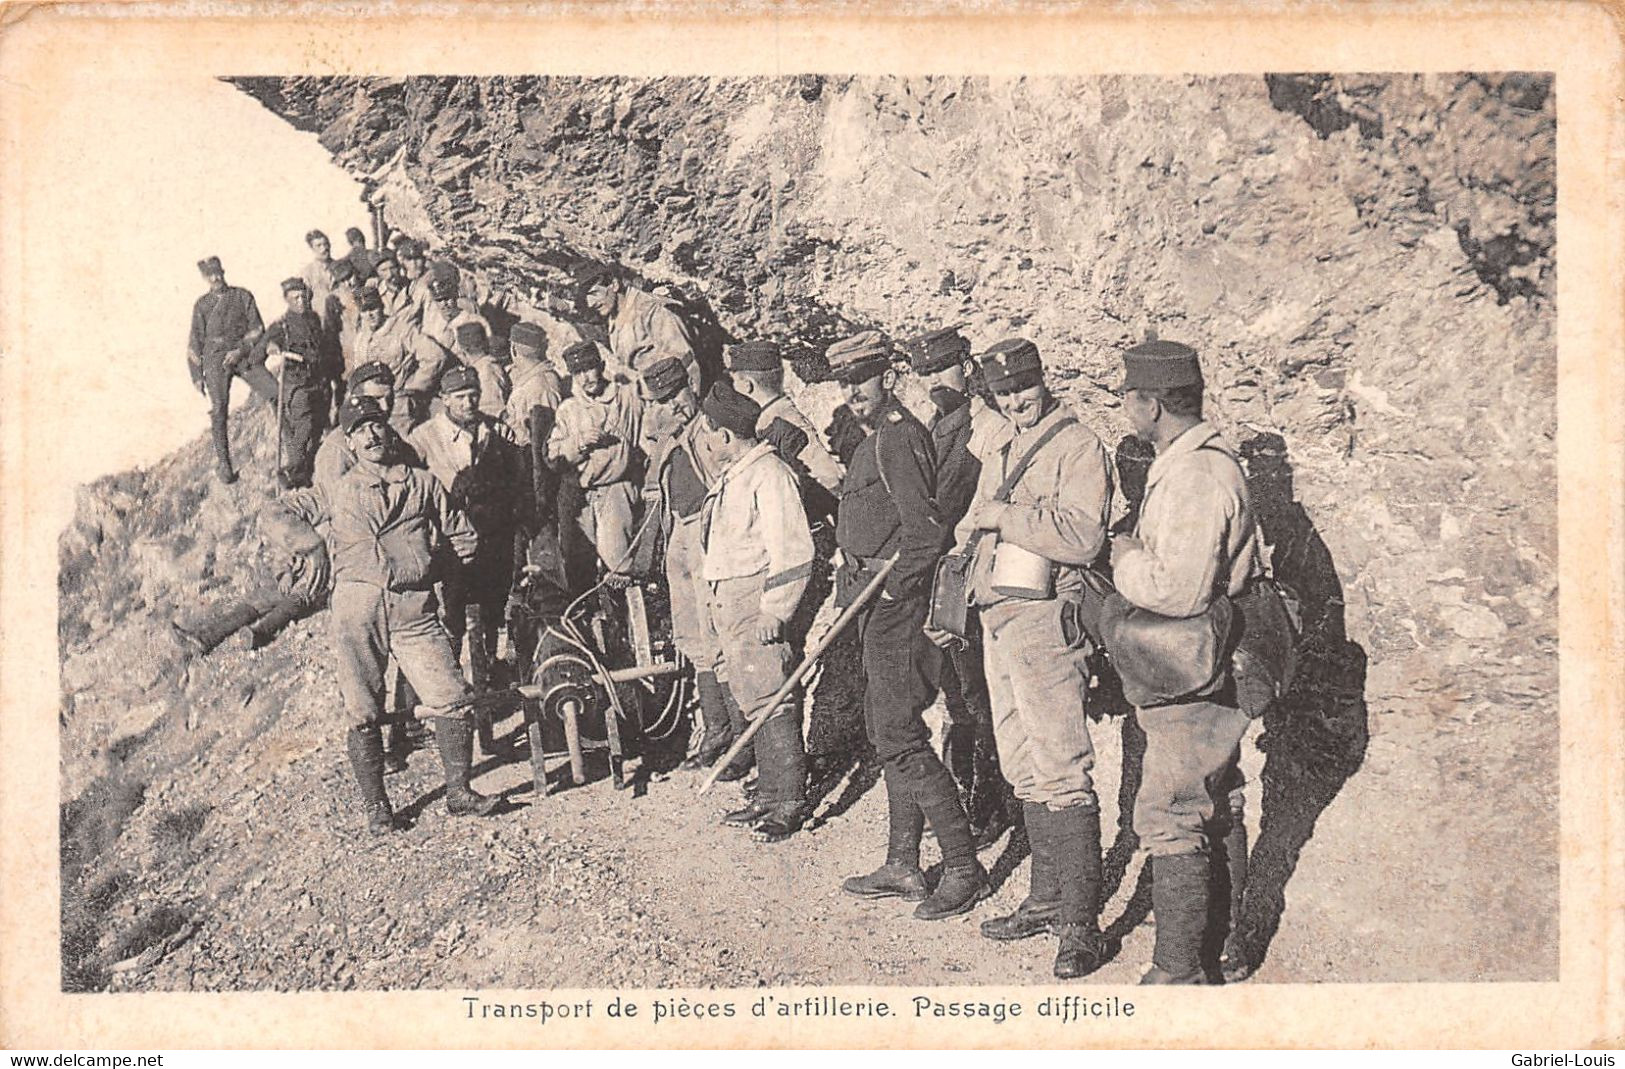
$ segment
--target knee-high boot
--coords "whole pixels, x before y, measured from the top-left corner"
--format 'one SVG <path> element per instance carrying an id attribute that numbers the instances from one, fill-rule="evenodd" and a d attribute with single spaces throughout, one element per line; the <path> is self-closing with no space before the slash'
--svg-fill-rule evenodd
<path id="1" fill-rule="evenodd" d="M 1152 895 L 1156 932 L 1152 967 L 1141 980 L 1141 984 L 1201 984 L 1206 982 L 1200 958 L 1207 913 L 1210 858 L 1206 853 L 1153 857 L 1153 884 Z"/>

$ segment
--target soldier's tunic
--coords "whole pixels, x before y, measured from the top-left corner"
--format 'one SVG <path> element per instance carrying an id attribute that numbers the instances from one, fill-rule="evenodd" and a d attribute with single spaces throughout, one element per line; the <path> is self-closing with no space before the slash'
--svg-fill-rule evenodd
<path id="1" fill-rule="evenodd" d="M 1188 617 L 1205 611 L 1218 594 L 1239 595 L 1263 572 L 1259 537 L 1242 469 L 1232 449 L 1212 426 L 1202 421 L 1178 437 L 1152 462 L 1136 533 L 1141 545 L 1118 541 L 1113 546 L 1113 577 L 1120 593 L 1133 604 L 1167 616 Z M 1153 857 L 1208 852 L 1207 823 L 1214 815 L 1215 799 L 1228 793 L 1231 806 L 1238 806 L 1242 781 L 1238 766 L 1240 742 L 1250 721 L 1238 708 L 1229 676 L 1214 694 L 1136 712 L 1146 736 L 1146 749 L 1134 816 L 1135 831 Z"/>
<path id="2" fill-rule="evenodd" d="M 218 292 L 209 291 L 195 301 L 189 335 L 189 352 L 196 357 L 210 405 L 212 440 L 218 457 L 223 464 L 230 466 L 229 433 L 229 393 L 232 376 L 242 378 L 254 392 L 274 406 L 277 395 L 276 381 L 264 366 L 263 359 L 253 359 L 253 346 L 263 328 L 263 322 L 252 293 L 245 288 L 228 286 Z M 249 350 L 230 370 L 224 365 L 230 352 Z"/>
<path id="3" fill-rule="evenodd" d="M 1104 545 L 1112 498 L 1111 462 L 1099 439 L 1059 403 L 1034 426 L 1018 432 L 982 467 L 974 501 L 989 501 L 1011 469 L 1051 428 L 1066 425 L 1038 451 L 1011 491 L 1001 514 L 1002 531 L 980 537 L 972 570 L 972 598 L 980 613 L 985 649 L 985 667 L 1001 769 L 1019 799 L 1059 810 L 1077 806 L 1098 808 L 1091 772 L 1094 759 L 1083 702 L 1088 682 L 1084 651 L 1066 648 L 1059 615 L 1067 597 L 1082 586 L 1081 569 L 1094 561 Z M 1054 588 L 1050 598 L 1031 599 L 1001 595 L 992 586 L 993 561 L 1000 543 L 1013 544 L 1053 562 Z M 957 535 L 962 546 L 974 532 L 962 520 Z"/>
<path id="4" fill-rule="evenodd" d="M 716 635 L 718 655 L 709 667 L 728 688 L 748 719 L 758 719 L 772 711 L 764 705 L 786 681 L 794 657 L 783 630 L 800 601 L 812 569 L 813 547 L 796 477 L 766 443 L 757 443 L 722 474 L 705 497 L 701 522 L 702 576 L 708 595 L 706 610 Z M 774 718 L 758 732 L 753 744 L 760 773 L 758 800 L 770 804 L 802 802 L 805 792 L 805 760 L 799 711 L 793 710 Z M 761 616 L 779 623 L 779 637 L 764 645 L 753 631 Z"/>
<path id="5" fill-rule="evenodd" d="M 860 581 L 849 573 L 860 563 L 874 569 L 895 553 L 899 559 L 880 592 L 859 615 L 866 689 L 864 704 L 867 733 L 883 763 L 923 754 L 936 761 L 921 713 L 934 699 L 937 651 L 924 634 L 930 579 L 947 540 L 935 500 L 934 460 L 928 430 L 894 399 L 878 417 L 878 426 L 855 449 L 842 485 L 836 538 L 847 563 L 842 585 L 850 589 Z"/>
<path id="6" fill-rule="evenodd" d="M 487 354 L 470 354 L 465 352 L 459 354 L 459 359 L 477 372 L 481 389 L 479 410 L 496 420 L 502 420 L 507 412 L 507 406 L 512 390 L 512 385 L 508 374 L 496 360 Z"/>
<path id="7" fill-rule="evenodd" d="M 758 436 L 777 419 L 781 419 L 806 433 L 808 442 L 798 459 L 807 476 L 831 494 L 838 493 L 845 472 L 841 464 L 828 450 L 821 435 L 788 394 L 783 394 L 763 405 L 757 424 Z"/>
<path id="8" fill-rule="evenodd" d="M 255 359 L 263 364 L 271 347 L 276 345 L 284 354 L 282 371 L 283 415 L 281 429 L 283 461 L 282 476 L 288 486 L 309 486 L 316 451 L 327 420 L 333 383 L 341 375 L 338 355 L 317 314 L 309 309 L 302 313 L 287 312 L 265 331 L 256 347 Z"/>
<path id="9" fill-rule="evenodd" d="M 530 444 L 530 415 L 533 408 L 540 405 L 556 414 L 563 400 L 564 392 L 562 378 L 542 361 L 529 361 L 516 359 L 510 368 L 511 388 L 503 416 L 519 445 L 529 448 Z"/>
<path id="10" fill-rule="evenodd" d="M 335 578 L 331 604 L 336 673 L 349 727 L 377 722 L 383 711 L 385 666 L 392 655 L 423 702 L 450 717 L 467 718 L 468 709 L 448 709 L 468 693 L 447 635 L 439 619 L 434 591 L 435 559 L 448 548 L 462 561 L 473 558 L 479 539 L 468 519 L 452 507 L 442 487 L 429 473 L 397 464 L 377 469 L 355 466 L 332 485 L 290 494 L 285 503 L 297 517 L 325 533 Z"/>
<path id="11" fill-rule="evenodd" d="M 617 373 L 634 382 L 641 382 L 641 373 L 663 358 L 676 357 L 682 361 L 689 374 L 690 385 L 698 395 L 701 391 L 700 370 L 693 342 L 681 318 L 659 297 L 639 289 L 627 287 L 619 295 L 617 307 L 607 326 L 611 360 L 607 371 Z"/>
<path id="12" fill-rule="evenodd" d="M 480 414 L 471 426 L 460 426 L 442 411 L 414 429 L 409 441 L 433 475 L 446 490 L 452 505 L 467 515 L 479 535 L 479 550 L 463 567 L 447 577 L 442 589 L 447 626 L 455 648 L 460 648 L 466 624 L 466 606 L 478 605 L 485 625 L 486 653 L 494 653 L 505 604 L 513 581 L 515 538 L 522 516 L 522 506 L 529 496 L 519 451 L 505 424 Z"/>
<path id="13" fill-rule="evenodd" d="M 574 465 L 582 496 L 572 525 L 576 536 L 589 544 L 605 567 L 612 570 L 625 565 L 633 539 L 639 493 L 634 469 L 641 426 L 641 404 L 632 386 L 611 381 L 597 398 L 578 390 L 561 403 L 547 452 L 550 460 Z M 615 439 L 605 446 L 584 451 L 585 444 L 600 431 L 607 431 Z"/>

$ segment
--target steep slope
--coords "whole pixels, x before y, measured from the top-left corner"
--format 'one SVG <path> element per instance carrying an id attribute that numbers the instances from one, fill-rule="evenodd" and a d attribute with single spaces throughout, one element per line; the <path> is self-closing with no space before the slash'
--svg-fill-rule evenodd
<path id="1" fill-rule="evenodd" d="M 1125 431 L 1111 393 L 1117 347 L 1153 329 L 1204 351 L 1217 420 L 1244 449 L 1277 569 L 1305 592 L 1312 633 L 1301 684 L 1246 759 L 1263 801 L 1252 813 L 1258 879 L 1245 924 L 1267 979 L 1541 978 L 1555 975 L 1557 853 L 1554 122 L 1549 79 L 1518 76 L 1023 79 L 240 79 L 238 84 L 322 142 L 384 198 L 389 219 L 478 274 L 483 299 L 573 334 L 563 282 L 580 258 L 614 259 L 650 280 L 681 285 L 731 337 L 774 336 L 794 350 L 803 378 L 819 378 L 822 346 L 843 330 L 872 325 L 897 336 L 955 321 L 980 343 L 1019 331 L 1039 342 L 1062 394 L 1113 445 Z M 1047 961 L 982 946 L 967 926 L 922 927 L 823 893 L 868 862 L 882 834 L 877 793 L 848 782 L 824 800 L 819 831 L 768 856 L 714 829 L 680 783 L 656 783 L 636 801 L 597 785 L 485 828 L 449 824 L 431 809 L 398 847 L 348 847 L 349 800 L 318 616 L 265 650 L 189 660 L 161 624 L 176 606 L 231 588 L 258 547 L 247 516 L 269 490 L 263 416 L 240 428 L 249 477 L 229 490 L 211 482 L 202 442 L 158 467 L 91 487 L 63 544 L 64 983 L 174 988 L 600 983 L 908 982 L 1042 979 Z M 1136 733 L 1115 717 L 1096 730 L 1109 830 L 1121 781 L 1132 787 Z M 1108 919 L 1127 932 L 1144 912 L 1127 836 L 1118 834 Z M 432 762 L 420 756 L 396 793 L 423 799 L 434 787 Z M 1141 929 L 1103 979 L 1128 980 L 1147 950 Z M 481 782 L 522 793 L 522 769 L 506 767 Z M 834 404 L 828 387 L 809 386 L 804 399 L 819 414 Z M 1018 873 L 999 900 L 1020 898 Z"/>

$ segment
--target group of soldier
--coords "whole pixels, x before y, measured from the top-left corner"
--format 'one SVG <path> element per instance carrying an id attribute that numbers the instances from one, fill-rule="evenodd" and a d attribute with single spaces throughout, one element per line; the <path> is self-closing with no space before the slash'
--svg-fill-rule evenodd
<path id="1" fill-rule="evenodd" d="M 385 668 L 392 657 L 412 693 L 433 712 L 451 814 L 491 814 L 498 802 L 471 789 L 470 690 L 457 663 L 467 606 L 477 605 L 491 651 L 512 598 L 549 590 L 555 606 L 588 588 L 633 584 L 662 568 L 675 646 L 691 668 L 701 725 L 683 767 L 747 782 L 743 805 L 722 818 L 763 843 L 792 838 L 808 818 L 808 762 L 797 690 L 770 708 L 800 659 L 813 596 L 833 582 L 837 608 L 854 607 L 863 678 L 862 719 L 885 785 L 889 835 L 882 865 L 843 884 L 856 897 L 904 899 L 924 921 L 965 914 L 992 892 L 977 852 L 996 833 L 936 749 L 924 715 L 941 693 L 959 721 L 949 735 L 977 740 L 976 776 L 1001 775 L 1031 850 L 1031 891 L 1013 912 L 981 923 L 991 940 L 1057 936 L 1056 977 L 1084 977 L 1115 953 L 1099 926 L 1103 858 L 1089 725 L 1090 649 L 1066 613 L 1089 572 L 1108 573 L 1129 603 L 1154 613 L 1187 618 L 1263 573 L 1258 536 L 1235 453 L 1202 417 L 1203 377 L 1196 352 L 1178 343 L 1151 340 L 1123 352 L 1122 406 L 1137 435 L 1156 450 L 1133 532 L 1113 531 L 1114 467 L 1099 438 L 1047 388 L 1040 350 L 1023 337 L 998 342 L 979 355 L 955 327 L 897 345 L 875 330 L 839 340 L 825 354 L 843 401 L 822 433 L 786 391 L 782 351 L 765 339 L 729 345 L 715 374 L 701 365 L 688 325 L 667 302 L 591 262 L 574 277 L 579 308 L 603 320 L 602 341 L 575 340 L 553 361 L 547 330 L 521 320 L 507 329 L 507 365 L 459 273 L 408 238 L 376 252 L 352 229 L 350 255 L 335 260 L 323 233 L 308 234 L 315 261 L 282 284 L 288 311 L 267 328 L 247 291 L 228 286 L 218 258 L 199 263 L 210 288 L 195 309 L 189 357 L 194 381 L 210 397 L 219 477 L 235 480 L 226 431 L 230 378 L 239 377 L 278 408 L 280 501 L 261 521 L 291 556 L 281 594 L 330 604 L 349 754 L 373 833 L 397 828 L 385 785 Z M 1146 982 L 1204 983 L 1211 863 L 1228 858 L 1233 908 L 1246 870 L 1238 752 L 1248 721 L 1225 680 L 1201 694 L 1136 712 L 1147 741 L 1133 827 L 1152 858 L 1156 948 Z M 947 552 L 968 559 L 969 624 L 959 634 L 932 626 L 933 577 Z M 902 376 L 917 375 L 931 406 L 923 422 L 897 392 Z M 920 860 L 927 825 L 941 852 L 940 876 L 929 882 Z M 1246 971 L 1227 942 L 1226 975 Z M 521 654 L 535 634 L 509 634 Z"/>

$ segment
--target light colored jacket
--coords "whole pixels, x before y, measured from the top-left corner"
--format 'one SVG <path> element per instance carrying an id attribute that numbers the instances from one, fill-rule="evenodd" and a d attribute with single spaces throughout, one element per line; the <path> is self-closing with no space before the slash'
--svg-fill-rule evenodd
<path id="1" fill-rule="evenodd" d="M 600 397 L 589 397 L 583 392 L 574 393 L 560 404 L 554 429 L 548 443 L 547 454 L 550 460 L 577 466 L 580 487 L 589 489 L 627 480 L 631 475 L 632 461 L 639 442 L 641 419 L 641 404 L 633 386 L 610 380 Z M 584 446 L 600 431 L 606 431 L 617 439 L 611 444 L 583 452 Z"/>
<path id="2" fill-rule="evenodd" d="M 529 419 L 532 408 L 539 405 L 557 413 L 563 399 L 563 390 L 561 378 L 542 361 L 528 361 L 516 359 L 511 366 L 512 387 L 503 416 L 518 443 L 527 447 L 531 444 Z"/>
<path id="3" fill-rule="evenodd" d="M 812 572 L 813 544 L 796 476 L 767 443 L 758 443 L 723 473 L 709 491 L 702 512 L 702 577 L 709 582 L 762 575 L 761 613 L 783 622 L 790 618 L 801 599 Z"/>
<path id="4" fill-rule="evenodd" d="M 1190 617 L 1205 611 L 1217 593 L 1240 594 L 1254 577 L 1263 574 L 1260 541 L 1242 469 L 1231 447 L 1210 424 L 1202 421 L 1178 437 L 1153 462 L 1148 472 L 1145 496 L 1134 534 L 1139 543 L 1116 540 L 1113 546 L 1113 578 L 1119 592 L 1134 605 L 1171 617 Z"/>
<path id="5" fill-rule="evenodd" d="M 1111 461 L 1097 435 L 1076 421 L 1043 445 L 1009 493 L 998 535 L 985 535 L 978 542 L 971 583 L 974 602 L 984 606 L 1008 599 L 991 591 L 992 561 L 998 542 L 1012 543 L 1058 565 L 1054 586 L 1057 594 L 1074 589 L 1082 582 L 1078 569 L 1093 562 L 1104 545 L 1111 512 L 1113 485 Z M 1058 401 L 1055 408 L 1033 427 L 1014 431 L 1009 441 L 983 463 L 971 509 L 956 529 L 956 544 L 965 547 L 975 529 L 969 524 L 980 503 L 991 500 L 1011 469 L 1053 425 L 1072 416 L 1066 406 Z"/>
<path id="6" fill-rule="evenodd" d="M 700 393 L 700 373 L 693 342 L 682 320 L 668 304 L 655 295 L 627 286 L 620 295 L 615 314 L 607 325 L 609 346 L 614 366 L 608 370 L 620 373 L 633 382 L 641 383 L 641 373 L 665 357 L 676 357 L 684 363 L 693 389 Z"/>
<path id="7" fill-rule="evenodd" d="M 762 407 L 756 428 L 759 436 L 776 419 L 782 419 L 801 430 L 807 437 L 807 444 L 798 457 L 809 475 L 820 485 L 832 493 L 838 493 L 845 473 L 842 465 L 828 450 L 823 437 L 808 418 L 787 394 L 782 394 Z"/>

